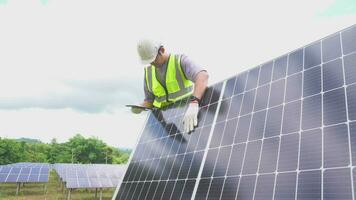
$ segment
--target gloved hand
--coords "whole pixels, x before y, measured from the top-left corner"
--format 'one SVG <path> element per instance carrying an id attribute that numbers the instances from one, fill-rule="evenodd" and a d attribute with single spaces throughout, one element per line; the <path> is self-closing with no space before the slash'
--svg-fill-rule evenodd
<path id="1" fill-rule="evenodd" d="M 188 133 L 193 130 L 194 130 L 194 127 L 197 126 L 198 122 L 198 118 L 199 104 L 195 102 L 191 102 L 189 105 L 187 110 L 185 114 L 183 119 L 184 133 Z"/>
<path id="2" fill-rule="evenodd" d="M 140 114 L 143 110 L 143 109 L 135 107 L 131 107 L 131 112 L 135 114 Z"/>

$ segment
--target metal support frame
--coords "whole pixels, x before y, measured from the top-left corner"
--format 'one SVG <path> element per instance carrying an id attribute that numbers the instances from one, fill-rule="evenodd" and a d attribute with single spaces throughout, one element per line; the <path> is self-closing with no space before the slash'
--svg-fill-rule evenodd
<path id="1" fill-rule="evenodd" d="M 47 183 L 44 183 L 44 194 L 46 194 L 47 190 Z"/>
<path id="2" fill-rule="evenodd" d="M 20 191 L 20 189 L 21 183 L 17 183 L 17 187 L 16 194 L 17 196 Z"/>
<path id="3" fill-rule="evenodd" d="M 68 189 L 67 200 L 70 200 L 71 198 L 71 190 L 73 189 Z"/>

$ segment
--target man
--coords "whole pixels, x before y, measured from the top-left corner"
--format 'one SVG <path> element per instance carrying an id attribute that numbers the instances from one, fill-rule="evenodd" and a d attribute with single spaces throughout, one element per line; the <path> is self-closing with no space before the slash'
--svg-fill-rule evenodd
<path id="1" fill-rule="evenodd" d="M 144 87 L 145 97 L 144 101 L 141 104 L 141 106 L 151 108 L 153 107 L 160 108 L 164 107 L 175 101 L 191 96 L 188 108 L 183 118 L 184 132 L 188 133 L 193 130 L 196 125 L 197 127 L 198 117 L 199 105 L 208 84 L 208 74 L 206 70 L 192 62 L 186 55 L 175 55 L 167 53 L 164 47 L 161 43 L 146 39 L 138 41 L 137 50 L 142 64 L 150 66 L 145 67 Z M 142 109 L 135 107 L 131 108 L 133 113 L 141 113 Z"/>

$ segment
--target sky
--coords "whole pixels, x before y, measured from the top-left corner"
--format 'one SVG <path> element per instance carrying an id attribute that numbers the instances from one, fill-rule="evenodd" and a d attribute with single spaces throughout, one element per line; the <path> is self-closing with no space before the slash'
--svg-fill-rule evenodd
<path id="1" fill-rule="evenodd" d="M 139 115 L 132 114 L 125 104 L 137 104 L 143 100 L 143 67 L 139 62 L 136 47 L 137 41 L 142 38 L 150 38 L 161 41 L 169 52 L 186 54 L 196 63 L 206 68 L 210 76 L 209 85 L 219 82 L 250 68 L 254 67 L 348 27 L 356 23 L 356 0 L 301 0 L 295 1 L 281 0 L 261 1 L 253 0 L 247 1 L 225 0 L 218 1 L 200 0 L 191 1 L 187 0 L 174 1 L 160 0 L 143 1 L 135 0 L 126 1 L 108 0 L 0 0 L 0 138 L 32 138 L 47 142 L 54 138 L 61 142 L 65 142 L 79 132 L 86 137 L 97 137 L 112 146 L 133 149 L 142 130 L 146 118 L 147 112 Z"/>

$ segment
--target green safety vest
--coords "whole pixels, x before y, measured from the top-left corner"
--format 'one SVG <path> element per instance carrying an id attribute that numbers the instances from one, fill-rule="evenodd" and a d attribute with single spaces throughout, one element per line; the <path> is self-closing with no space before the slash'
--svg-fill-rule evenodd
<path id="1" fill-rule="evenodd" d="M 145 68 L 145 78 L 147 87 L 149 92 L 153 93 L 155 97 L 153 104 L 156 107 L 160 108 L 178 100 L 182 99 L 191 95 L 193 90 L 193 83 L 185 77 L 184 73 L 183 73 L 180 61 L 180 55 L 170 55 L 168 61 L 166 75 L 165 79 L 166 87 L 161 84 L 157 78 L 156 73 L 156 66 L 152 65 Z"/>

